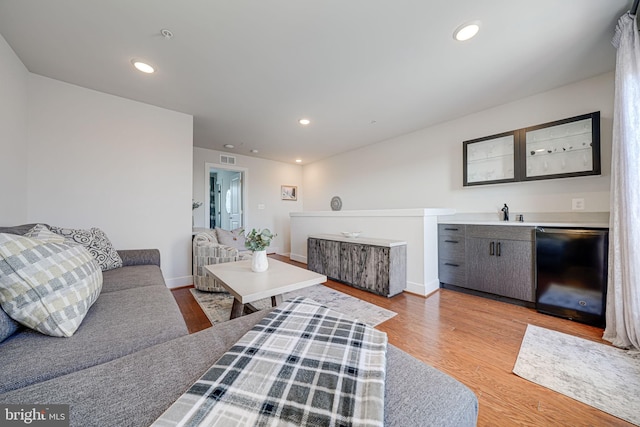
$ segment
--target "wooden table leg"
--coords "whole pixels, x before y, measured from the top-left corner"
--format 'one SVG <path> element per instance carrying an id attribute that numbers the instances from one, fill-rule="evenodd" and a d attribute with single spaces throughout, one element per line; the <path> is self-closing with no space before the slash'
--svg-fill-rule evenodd
<path id="1" fill-rule="evenodd" d="M 283 299 L 283 295 L 281 294 L 273 296 L 271 298 L 272 307 L 274 307 L 282 303 Z"/>
<path id="2" fill-rule="evenodd" d="M 235 318 L 240 317 L 243 315 L 244 308 L 244 304 L 241 303 L 238 299 L 234 298 L 230 316 L 230 320 Z"/>

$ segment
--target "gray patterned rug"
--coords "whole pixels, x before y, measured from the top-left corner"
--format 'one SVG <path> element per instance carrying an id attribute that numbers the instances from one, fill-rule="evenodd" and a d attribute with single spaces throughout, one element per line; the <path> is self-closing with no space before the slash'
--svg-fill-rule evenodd
<path id="1" fill-rule="evenodd" d="M 337 291 L 322 285 L 315 285 L 297 291 L 284 294 L 283 300 L 296 296 L 304 296 L 314 300 L 332 309 L 342 313 L 369 325 L 375 326 L 395 316 L 397 313 Z M 229 293 L 213 293 L 200 291 L 192 288 L 191 292 L 211 322 L 213 324 L 229 320 L 233 299 Z M 253 306 L 259 309 L 264 309 L 272 306 L 269 298 L 252 303 Z"/>
<path id="2" fill-rule="evenodd" d="M 640 424 L 640 355 L 609 346 L 532 325 L 528 325 L 513 372 L 520 377 L 560 393 L 636 425 Z"/>

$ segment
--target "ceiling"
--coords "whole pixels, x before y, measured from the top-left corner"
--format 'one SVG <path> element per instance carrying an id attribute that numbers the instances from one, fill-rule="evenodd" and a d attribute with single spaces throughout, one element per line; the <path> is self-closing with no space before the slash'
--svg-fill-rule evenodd
<path id="1" fill-rule="evenodd" d="M 616 53 L 610 42 L 618 17 L 631 7 L 631 0 L 514 1 L 504 0 L 459 0 L 454 2 L 419 0 L 71 0 L 0 0 L 0 32 L 30 72 L 62 81 L 181 112 L 194 115 L 194 146 L 288 162 L 300 158 L 304 164 L 613 70 Z M 480 33 L 466 43 L 453 40 L 453 32 L 460 24 L 473 20 L 481 21 Z M 134 70 L 131 59 L 143 59 L 158 70 L 149 76 Z M 159 32 L 166 27 L 175 35 L 167 40 Z M 304 128 L 297 121 L 306 116 L 312 123 Z"/>

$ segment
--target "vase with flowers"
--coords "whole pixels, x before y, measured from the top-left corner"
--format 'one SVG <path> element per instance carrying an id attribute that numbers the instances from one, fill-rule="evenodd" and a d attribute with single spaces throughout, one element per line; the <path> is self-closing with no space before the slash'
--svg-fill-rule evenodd
<path id="1" fill-rule="evenodd" d="M 253 228 L 245 238 L 245 247 L 253 251 L 251 269 L 255 272 L 265 272 L 268 268 L 268 259 L 266 255 L 266 249 L 270 244 L 272 239 L 278 235 L 272 233 L 269 229 L 257 230 Z"/>

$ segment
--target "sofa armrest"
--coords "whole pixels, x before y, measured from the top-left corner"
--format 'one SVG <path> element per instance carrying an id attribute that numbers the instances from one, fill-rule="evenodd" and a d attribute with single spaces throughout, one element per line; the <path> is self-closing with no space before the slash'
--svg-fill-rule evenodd
<path id="1" fill-rule="evenodd" d="M 123 266 L 148 265 L 156 265 L 160 268 L 160 253 L 158 249 L 137 249 L 135 250 L 119 250 L 117 251 L 121 258 L 123 262 Z"/>

